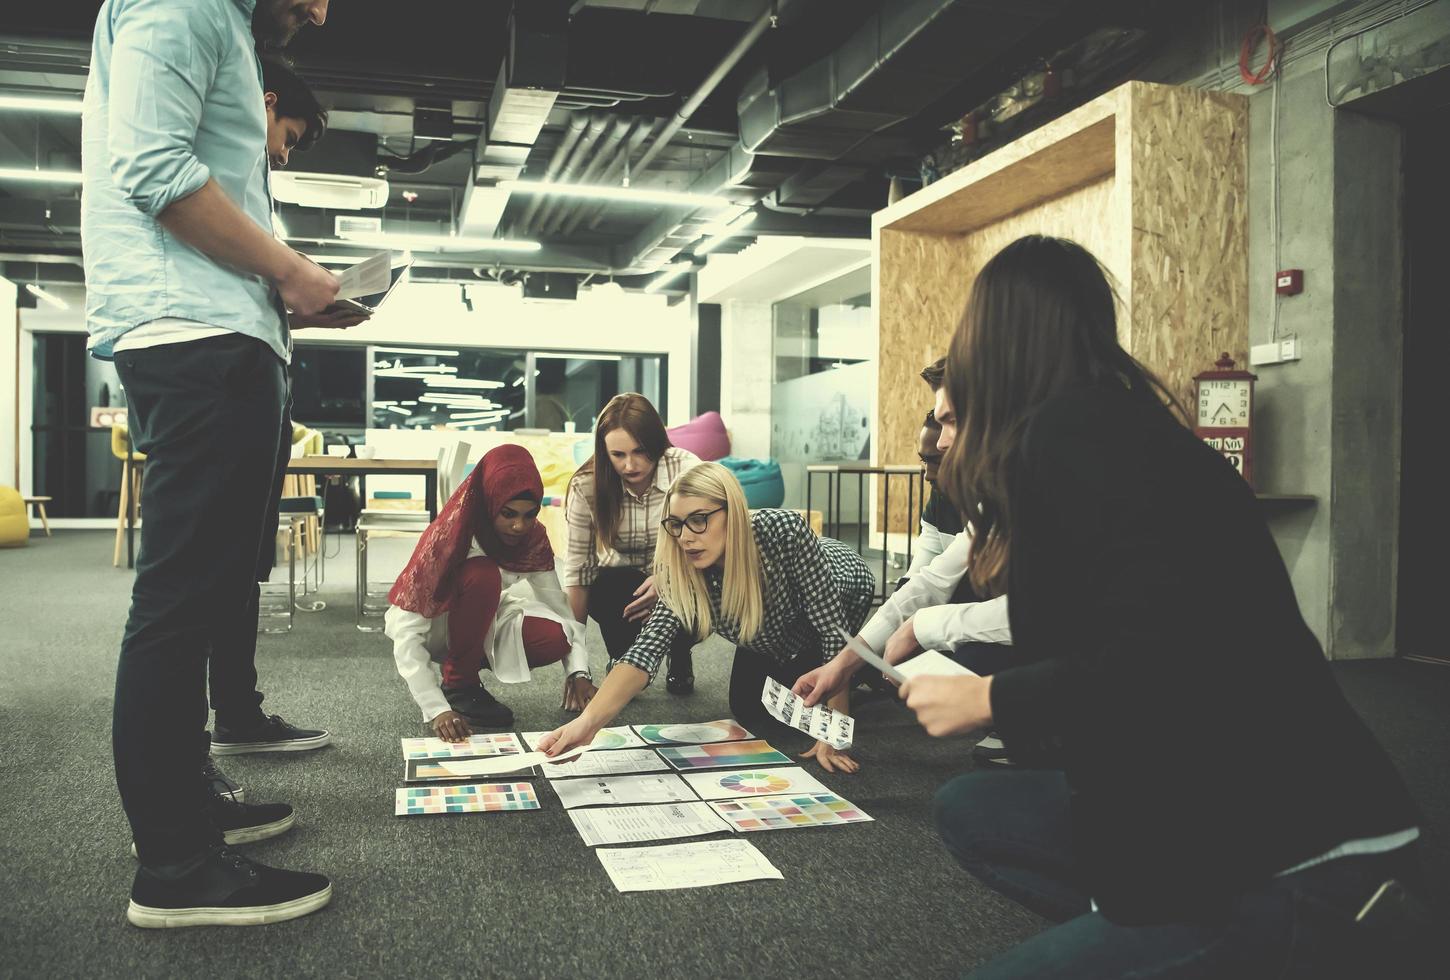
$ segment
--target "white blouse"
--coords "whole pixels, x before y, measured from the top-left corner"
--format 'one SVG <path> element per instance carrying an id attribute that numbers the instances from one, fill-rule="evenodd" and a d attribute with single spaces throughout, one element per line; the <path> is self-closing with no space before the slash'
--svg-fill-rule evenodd
<path id="1" fill-rule="evenodd" d="M 522 631 L 524 617 L 535 617 L 560 623 L 572 647 L 564 662 L 566 677 L 581 673 L 588 675 L 588 656 L 585 644 L 585 628 L 572 615 L 555 570 L 532 573 L 519 573 L 500 568 L 502 591 L 499 607 L 485 642 L 485 656 L 497 679 L 506 683 L 527 683 L 531 677 L 523 642 Z M 447 614 L 431 618 L 391 605 L 384 616 L 384 633 L 393 641 L 396 666 L 427 722 L 450 708 L 432 664 L 443 661 L 448 649 Z M 475 540 L 467 558 L 487 556 Z"/>

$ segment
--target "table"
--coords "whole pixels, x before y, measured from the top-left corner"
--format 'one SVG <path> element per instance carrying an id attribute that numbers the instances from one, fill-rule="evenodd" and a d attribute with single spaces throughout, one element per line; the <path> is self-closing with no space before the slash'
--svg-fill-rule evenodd
<path id="1" fill-rule="evenodd" d="M 23 496 L 23 501 L 27 508 L 34 506 L 38 516 L 42 523 L 46 538 L 52 536 L 48 523 L 46 504 L 52 501 L 52 496 Z"/>
<path id="2" fill-rule="evenodd" d="M 866 476 L 883 476 L 882 525 L 882 590 L 873 598 L 876 603 L 884 602 L 890 593 L 889 570 L 889 539 L 891 484 L 893 477 L 906 477 L 906 563 L 910 566 L 913 534 L 916 530 L 916 522 L 925 505 L 925 488 L 924 469 L 920 464 L 875 466 L 863 463 L 842 463 L 837 464 L 812 464 L 806 466 L 806 513 L 812 509 L 814 478 L 820 474 L 826 477 L 825 527 L 834 532 L 830 535 L 839 539 L 841 524 L 841 486 L 846 477 L 856 476 L 858 508 L 862 510 L 862 522 L 858 525 L 857 552 L 864 551 L 866 521 L 864 517 L 866 502 Z"/>
<path id="3" fill-rule="evenodd" d="M 360 497 L 366 502 L 366 480 L 367 476 L 423 476 L 425 480 L 425 496 L 430 522 L 437 518 L 438 476 L 436 459 L 373 459 L 325 456 L 305 456 L 289 460 L 286 473 L 298 475 L 318 475 L 357 476 L 360 481 Z"/>

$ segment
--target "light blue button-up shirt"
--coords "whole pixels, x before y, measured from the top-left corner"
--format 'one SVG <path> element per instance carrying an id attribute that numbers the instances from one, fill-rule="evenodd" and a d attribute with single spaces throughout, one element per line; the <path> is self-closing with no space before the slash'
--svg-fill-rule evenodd
<path id="1" fill-rule="evenodd" d="M 285 362 L 290 350 L 286 311 L 275 288 L 266 279 L 220 264 L 172 235 L 156 219 L 170 204 L 199 190 L 210 178 L 261 228 L 272 233 L 272 210 L 266 150 L 266 118 L 260 70 L 250 23 L 256 0 L 105 0 L 98 12 L 83 111 L 82 142 L 82 235 L 86 277 L 89 348 L 97 357 L 110 359 L 115 342 L 136 326 L 162 318 L 180 318 L 235 331 L 265 341 Z"/>

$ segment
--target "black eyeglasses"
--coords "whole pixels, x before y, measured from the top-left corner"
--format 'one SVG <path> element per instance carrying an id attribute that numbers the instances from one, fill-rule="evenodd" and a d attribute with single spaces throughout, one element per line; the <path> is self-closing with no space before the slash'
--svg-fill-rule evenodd
<path id="1" fill-rule="evenodd" d="M 723 506 L 710 511 L 700 511 L 690 514 L 683 520 L 669 515 L 661 521 L 661 525 L 668 534 L 675 538 L 679 538 L 684 528 L 688 527 L 694 533 L 704 533 L 708 528 L 710 516 L 727 509 Z"/>

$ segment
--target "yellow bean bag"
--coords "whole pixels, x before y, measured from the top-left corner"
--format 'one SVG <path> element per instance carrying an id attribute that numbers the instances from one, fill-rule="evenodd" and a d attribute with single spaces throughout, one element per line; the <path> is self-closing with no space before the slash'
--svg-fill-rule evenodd
<path id="1" fill-rule="evenodd" d="M 22 547 L 28 544 L 30 534 L 28 512 L 22 496 L 18 491 L 10 487 L 0 486 L 0 547 Z"/>

